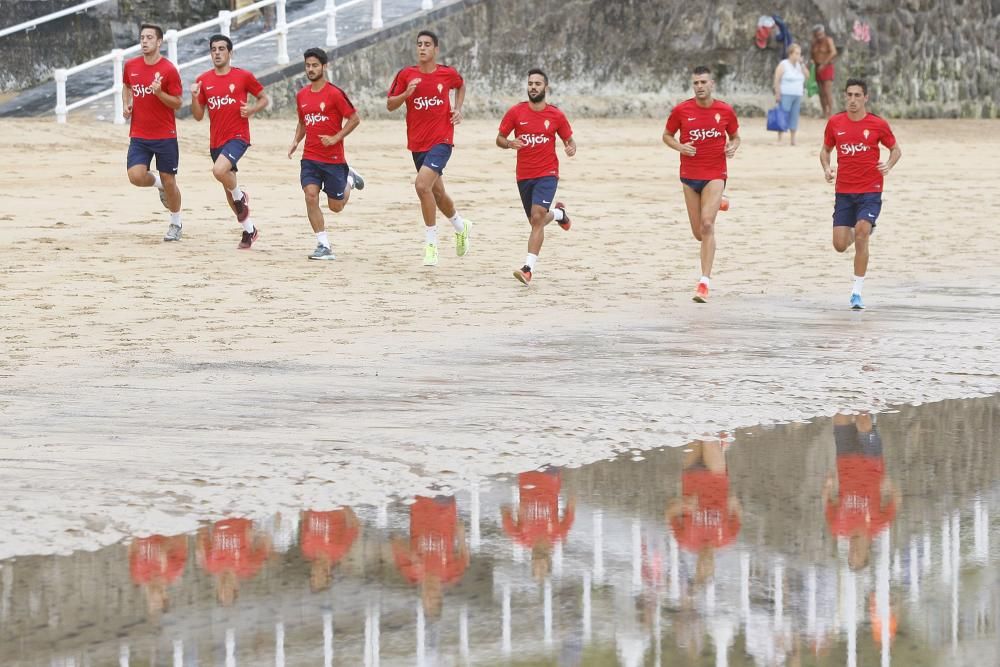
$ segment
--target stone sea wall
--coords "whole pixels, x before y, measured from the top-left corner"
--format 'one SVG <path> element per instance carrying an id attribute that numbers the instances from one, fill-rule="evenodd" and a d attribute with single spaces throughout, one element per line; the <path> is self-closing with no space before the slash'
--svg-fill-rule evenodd
<path id="1" fill-rule="evenodd" d="M 788 0 L 784 2 L 725 0 L 709 4 L 675 0 L 453 0 L 431 15 L 399 25 L 384 38 L 358 48 L 348 42 L 333 52 L 332 79 L 346 89 L 366 115 L 384 115 L 384 93 L 397 69 L 412 63 L 415 30 L 429 26 L 442 36 L 442 61 L 460 69 L 469 84 L 468 113 L 494 115 L 524 95 L 526 69 L 539 65 L 548 72 L 553 85 L 553 100 L 574 115 L 606 116 L 631 115 L 660 116 L 679 99 L 688 95 L 688 71 L 697 64 L 708 64 L 715 73 L 719 96 L 735 104 L 741 113 L 759 113 L 772 104 L 771 80 L 780 56 L 777 48 L 758 49 L 752 41 L 759 15 L 781 13 L 795 38 L 807 48 L 812 24 L 824 23 L 842 54 L 837 64 L 837 89 L 852 75 L 865 75 L 872 81 L 873 108 L 886 115 L 918 117 L 997 117 L 1000 113 L 1000 87 L 990 84 L 1000 78 L 1000 0 L 968 0 L 949 2 L 928 0 Z M 285 71 L 293 79 L 276 86 L 273 93 L 287 107 L 297 86 L 305 82 L 297 75 L 301 66 L 295 63 Z M 816 97 L 805 108 L 819 109 Z"/>

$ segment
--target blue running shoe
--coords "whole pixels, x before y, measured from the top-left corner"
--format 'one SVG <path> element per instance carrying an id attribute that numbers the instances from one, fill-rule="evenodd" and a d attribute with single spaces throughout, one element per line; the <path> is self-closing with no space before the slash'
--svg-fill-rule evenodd
<path id="1" fill-rule="evenodd" d="M 850 300 L 850 305 L 853 310 L 863 310 L 865 307 L 860 294 L 852 294 Z"/>

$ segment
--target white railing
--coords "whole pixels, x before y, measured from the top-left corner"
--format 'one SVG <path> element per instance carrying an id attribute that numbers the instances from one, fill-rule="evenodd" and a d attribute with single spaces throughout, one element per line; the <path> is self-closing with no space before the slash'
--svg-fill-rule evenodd
<path id="1" fill-rule="evenodd" d="M 19 32 L 32 30 L 43 24 L 66 16 L 83 12 L 92 7 L 108 2 L 110 0 L 88 0 L 88 1 L 65 9 L 0 30 L 0 37 L 2 37 Z"/>
<path id="2" fill-rule="evenodd" d="M 182 63 L 178 63 L 178 42 L 180 38 L 189 36 L 217 26 L 219 33 L 230 36 L 232 19 L 274 5 L 276 9 L 275 28 L 234 44 L 234 50 L 249 46 L 272 37 L 277 37 L 276 64 L 283 65 L 289 63 L 288 46 L 288 32 L 294 28 L 326 18 L 326 46 L 337 46 L 336 25 L 336 13 L 369 1 L 372 6 L 372 29 L 381 29 L 383 24 L 381 0 L 352 0 L 339 4 L 334 0 L 325 0 L 324 10 L 290 21 L 286 20 L 286 0 L 262 0 L 233 11 L 221 10 L 216 18 L 180 30 L 170 29 L 163 34 L 167 47 L 167 58 L 181 70 L 210 60 L 210 55 L 204 55 Z M 121 90 L 123 79 L 123 68 L 125 57 L 139 52 L 139 45 L 125 49 L 115 49 L 107 54 L 68 69 L 55 69 L 54 74 L 56 85 L 56 102 L 55 111 L 57 122 L 65 123 L 69 112 L 110 95 L 114 96 L 113 123 L 124 124 Z M 110 62 L 113 66 L 113 81 L 111 87 L 67 105 L 66 88 L 68 77 L 91 68 Z M 430 10 L 433 6 L 433 0 L 421 0 L 421 10 Z"/>

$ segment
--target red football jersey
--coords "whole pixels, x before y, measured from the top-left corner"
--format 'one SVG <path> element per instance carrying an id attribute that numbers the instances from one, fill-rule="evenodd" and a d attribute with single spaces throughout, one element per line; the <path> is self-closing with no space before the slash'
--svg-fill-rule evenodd
<path id="1" fill-rule="evenodd" d="M 395 561 L 400 572 L 410 583 L 419 583 L 429 575 L 436 576 L 443 584 L 458 581 L 462 576 L 468 564 L 468 554 L 462 552 L 456 540 L 457 508 L 454 498 L 442 500 L 418 496 L 410 509 L 410 541 L 408 549 L 397 544 L 393 546 Z"/>
<path id="2" fill-rule="evenodd" d="M 728 498 L 729 485 L 728 474 L 719 474 L 704 470 L 691 470 L 682 473 L 682 494 L 685 498 L 694 496 L 697 504 L 694 510 L 684 509 L 681 515 L 671 520 L 671 527 L 680 546 L 686 550 L 696 552 L 705 547 L 719 548 L 732 543 L 738 535 L 741 525 L 738 515 L 729 511 Z"/>
<path id="3" fill-rule="evenodd" d="M 398 72 L 388 92 L 389 98 L 403 93 L 411 80 L 419 78 L 420 82 L 411 96 L 405 101 L 408 144 L 408 150 L 415 152 L 426 151 L 439 144 L 454 145 L 454 127 L 450 118 L 452 109 L 450 95 L 451 90 L 460 88 L 464 85 L 464 81 L 455 68 L 439 64 L 435 71 L 430 73 L 422 73 L 417 66 L 406 67 Z"/>
<path id="4" fill-rule="evenodd" d="M 894 518 L 896 509 L 894 501 L 890 499 L 883 505 L 881 487 L 884 476 L 884 460 L 880 457 L 853 454 L 838 456 L 837 463 L 839 486 L 839 500 L 829 501 L 826 508 L 826 516 L 831 533 L 836 536 L 849 536 L 856 533 L 863 533 L 870 537 L 874 537 L 890 524 Z"/>
<path id="5" fill-rule="evenodd" d="M 303 511 L 301 522 L 301 550 L 304 557 L 310 561 L 323 557 L 331 563 L 336 564 L 347 554 L 359 534 L 358 523 L 349 524 L 350 510 L 341 509 L 330 511 Z"/>
<path id="6" fill-rule="evenodd" d="M 564 114 L 556 106 L 549 104 L 541 111 L 532 110 L 529 102 L 522 102 L 510 108 L 503 118 L 499 127 L 499 133 L 506 137 L 513 131 L 516 138 L 524 143 L 525 147 L 517 151 L 516 180 L 523 180 L 551 176 L 558 177 L 558 168 L 559 164 L 556 152 L 556 136 L 567 142 L 572 136 L 572 129 Z"/>
<path id="7" fill-rule="evenodd" d="M 684 144 L 692 143 L 697 151 L 695 156 L 680 155 L 680 178 L 702 180 L 727 179 L 727 161 L 725 153 L 727 138 L 735 136 L 738 132 L 739 126 L 737 118 L 731 106 L 716 99 L 709 108 L 700 107 L 693 98 L 680 103 L 674 107 L 667 120 L 666 131 L 672 135 L 680 131 L 679 141 Z"/>
<path id="8" fill-rule="evenodd" d="M 197 102 L 207 107 L 210 123 L 210 148 L 219 148 L 232 139 L 240 139 L 250 144 L 249 118 L 242 118 L 240 111 L 241 106 L 247 102 L 248 94 L 258 96 L 264 88 L 251 72 L 233 66 L 230 72 L 224 75 L 217 74 L 214 69 L 201 74 L 196 80 L 202 84 Z"/>
<path id="9" fill-rule="evenodd" d="M 232 570 L 240 579 L 248 579 L 254 577 L 270 555 L 263 546 L 255 544 L 252 521 L 243 517 L 215 522 L 210 531 L 210 537 L 206 540 L 203 533 L 200 537 L 204 554 L 203 569 L 213 575 Z"/>
<path id="10" fill-rule="evenodd" d="M 502 512 L 503 530 L 523 546 L 530 548 L 539 543 L 550 545 L 565 540 L 574 520 L 574 510 L 566 508 L 563 516 L 560 520 L 558 506 L 561 478 L 558 473 L 536 471 L 519 474 L 519 505 L 516 517 L 506 507 Z"/>
<path id="11" fill-rule="evenodd" d="M 851 121 L 845 111 L 832 115 L 827 124 L 824 135 L 824 142 L 827 147 L 836 148 L 837 159 L 836 192 L 850 194 L 882 192 L 884 179 L 877 167 L 880 155 L 879 143 L 890 149 L 897 143 L 888 123 L 879 116 L 869 113 L 859 121 Z"/>
<path id="12" fill-rule="evenodd" d="M 133 109 L 130 122 L 130 137 L 151 140 L 173 139 L 177 136 L 174 110 L 161 102 L 152 91 L 151 87 L 156 75 L 160 74 L 162 90 L 168 94 L 178 96 L 182 95 L 183 87 L 178 71 L 168 59 L 162 57 L 153 65 L 147 65 L 141 56 L 127 61 L 124 66 L 123 83 L 131 89 Z"/>
<path id="13" fill-rule="evenodd" d="M 345 121 L 355 114 L 356 110 L 343 90 L 333 84 L 327 83 L 319 92 L 314 92 L 309 84 L 299 91 L 296 100 L 298 115 L 305 128 L 305 143 L 302 159 L 334 164 L 346 164 L 346 155 L 342 141 L 330 146 L 323 146 L 320 135 L 334 135 L 342 129 Z"/>
<path id="14" fill-rule="evenodd" d="M 169 584 L 179 578 L 184 571 L 187 559 L 187 538 L 183 536 L 170 538 L 160 535 L 154 535 L 136 539 L 130 550 L 130 575 L 135 584 L 144 584 L 159 580 Z"/>

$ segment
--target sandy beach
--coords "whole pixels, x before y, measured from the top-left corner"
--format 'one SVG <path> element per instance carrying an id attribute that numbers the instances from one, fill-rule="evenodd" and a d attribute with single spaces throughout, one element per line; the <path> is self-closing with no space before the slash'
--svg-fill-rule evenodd
<path id="1" fill-rule="evenodd" d="M 379 495 L 416 493 L 434 483 L 457 488 L 475 478 L 553 461 L 575 466 L 626 450 L 683 443 L 695 433 L 830 414 L 846 406 L 871 407 L 988 394 L 999 390 L 1000 239 L 992 230 L 1000 212 L 997 121 L 894 121 L 904 158 L 887 180 L 885 204 L 874 239 L 864 313 L 848 311 L 852 254 L 836 255 L 829 243 L 833 188 L 824 182 L 818 162 L 821 122 L 805 120 L 798 147 L 775 146 L 761 119 L 745 120 L 743 147 L 730 165 L 731 210 L 720 215 L 712 300 L 706 307 L 689 301 L 699 271 L 677 177 L 677 155 L 660 144 L 661 120 L 577 120 L 578 157 L 563 159 L 559 195 L 574 217 L 571 232 L 550 228 L 532 287 L 526 290 L 510 276 L 523 260 L 527 233 L 514 182 L 512 153 L 495 148 L 493 121 L 466 121 L 445 178 L 461 213 L 475 222 L 471 253 L 457 259 L 443 219 L 441 263 L 434 270 L 421 266 L 423 238 L 401 120 L 364 122 L 348 142 L 348 158 L 369 182 L 340 216 L 326 212 L 337 261 L 307 262 L 315 242 L 305 218 L 296 162 L 285 157 L 295 124 L 287 119 L 255 122 L 253 147 L 239 167 L 262 236 L 251 251 L 237 251 L 238 229 L 209 170 L 206 124 L 180 121 L 184 239 L 172 245 L 161 242 L 168 221 L 154 191 L 131 187 L 124 173 L 127 128 L 103 124 L 3 121 L 0 131 L 7 167 L 0 176 L 0 460 L 0 520 L 14 529 L 0 539 L 0 556 L 98 547 L 139 532 L 188 530 L 203 518 L 302 507 L 319 498 L 340 502 L 378 502 Z"/>

